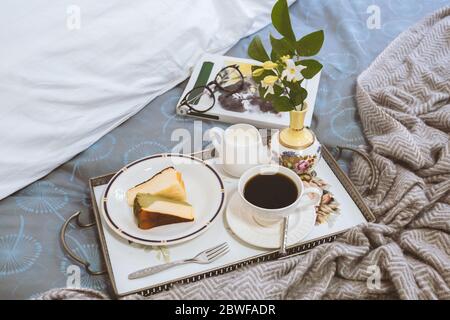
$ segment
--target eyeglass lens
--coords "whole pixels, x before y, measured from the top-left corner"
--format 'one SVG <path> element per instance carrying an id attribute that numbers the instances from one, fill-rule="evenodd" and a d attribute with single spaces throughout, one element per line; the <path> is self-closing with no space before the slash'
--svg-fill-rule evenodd
<path id="1" fill-rule="evenodd" d="M 210 109 L 214 104 L 215 100 L 212 91 L 208 88 L 204 86 L 198 87 L 193 89 L 187 94 L 185 103 L 194 110 L 198 112 L 204 112 Z"/>
<path id="2" fill-rule="evenodd" d="M 242 74 L 238 69 L 238 67 L 234 66 L 230 66 L 221 70 L 216 76 L 215 81 L 219 88 L 227 92 L 235 92 L 241 89 L 244 80 Z"/>

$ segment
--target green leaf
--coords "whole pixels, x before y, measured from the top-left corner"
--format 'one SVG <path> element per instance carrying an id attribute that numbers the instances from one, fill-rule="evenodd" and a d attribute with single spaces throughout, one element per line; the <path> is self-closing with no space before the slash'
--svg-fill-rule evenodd
<path id="1" fill-rule="evenodd" d="M 290 92 L 290 96 L 296 106 L 298 105 L 302 105 L 307 96 L 308 95 L 307 90 L 300 86 L 298 86 L 295 90 L 291 90 Z"/>
<path id="2" fill-rule="evenodd" d="M 259 86 L 258 89 L 259 96 L 265 100 L 269 100 L 270 101 L 272 100 L 270 96 L 271 96 L 270 94 L 265 96 L 266 90 L 267 89 L 265 89 L 261 86 Z"/>
<path id="3" fill-rule="evenodd" d="M 286 80 L 283 80 L 282 82 L 285 87 L 289 89 L 289 93 L 290 92 L 294 90 L 296 90 L 301 86 L 301 82 L 303 81 L 294 82 L 290 82 Z"/>
<path id="4" fill-rule="evenodd" d="M 301 72 L 304 77 L 304 78 L 309 79 L 313 78 L 318 72 L 320 72 L 323 67 L 321 63 L 316 60 L 312 59 L 308 59 L 306 60 L 302 60 L 296 63 L 306 67 L 306 69 L 303 69 Z"/>
<path id="5" fill-rule="evenodd" d="M 323 44 L 324 40 L 324 34 L 323 30 L 319 30 L 319 31 L 314 32 L 307 35 L 298 40 L 296 44 L 297 53 L 301 56 L 312 56 L 317 54 L 320 50 Z"/>
<path id="6" fill-rule="evenodd" d="M 270 59 L 263 45 L 259 36 L 255 36 L 249 45 L 248 50 L 248 55 L 252 58 L 259 61 L 264 62 L 270 60 Z"/>
<path id="7" fill-rule="evenodd" d="M 280 112 L 284 112 L 293 110 L 295 108 L 294 107 L 288 97 L 284 96 L 274 96 L 272 102 L 273 105 L 276 111 Z"/>
<path id="8" fill-rule="evenodd" d="M 283 83 L 288 89 L 289 87 L 289 96 L 291 101 L 294 105 L 294 107 L 298 105 L 302 105 L 308 94 L 307 90 L 302 87 L 301 85 L 303 81 L 304 80 L 299 80 L 301 81 L 293 82 L 283 81 Z"/>
<path id="9" fill-rule="evenodd" d="M 278 0 L 275 4 L 272 10 L 271 19 L 272 17 L 272 22 L 276 30 L 282 35 L 287 38 L 288 41 L 295 43 L 296 39 L 292 27 L 288 9 L 287 0 Z"/>
<path id="10" fill-rule="evenodd" d="M 274 88 L 274 92 L 275 96 L 280 96 L 282 95 L 284 90 L 281 86 L 277 85 L 275 85 Z"/>
<path id="11" fill-rule="evenodd" d="M 288 55 L 293 56 L 295 52 L 295 47 L 285 38 L 277 39 L 270 35 L 270 40 L 272 48 L 271 57 L 272 61 L 274 61 L 278 60 L 281 56 Z"/>

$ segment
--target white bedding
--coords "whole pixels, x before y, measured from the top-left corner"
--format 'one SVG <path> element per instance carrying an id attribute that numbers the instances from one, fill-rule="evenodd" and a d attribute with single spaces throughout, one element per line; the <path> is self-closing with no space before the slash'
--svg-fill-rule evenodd
<path id="1" fill-rule="evenodd" d="M 73 0 L 3 0 L 0 12 L 0 157 L 0 199 L 38 179 L 83 150 L 138 111 L 154 98 L 183 80 L 189 75 L 189 70 L 203 53 L 223 53 L 241 38 L 255 31 L 270 22 L 270 13 L 274 0 L 159 0 L 109 1 Z"/>

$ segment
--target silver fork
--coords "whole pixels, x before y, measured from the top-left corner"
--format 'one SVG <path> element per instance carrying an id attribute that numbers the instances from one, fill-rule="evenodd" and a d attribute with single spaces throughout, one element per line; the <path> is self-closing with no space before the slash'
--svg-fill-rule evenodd
<path id="1" fill-rule="evenodd" d="M 151 275 L 162 271 L 166 270 L 175 266 L 184 264 L 191 263 L 207 264 L 212 262 L 229 252 L 229 247 L 226 242 L 219 245 L 201 252 L 194 257 L 190 259 L 179 260 L 168 263 L 150 267 L 139 270 L 132 273 L 127 276 L 129 280 L 136 279 Z"/>

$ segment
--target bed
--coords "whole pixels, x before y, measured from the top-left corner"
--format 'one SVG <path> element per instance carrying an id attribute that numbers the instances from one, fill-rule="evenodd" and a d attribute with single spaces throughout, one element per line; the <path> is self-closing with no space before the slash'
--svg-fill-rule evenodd
<path id="1" fill-rule="evenodd" d="M 170 139 L 174 128 L 183 128 L 192 132 L 202 132 L 214 126 L 223 124 L 205 121 L 201 122 L 175 115 L 174 107 L 184 88 L 183 82 L 155 99 L 139 112 L 105 135 L 87 149 L 39 180 L 0 201 L 0 299 L 18 299 L 29 298 L 49 289 L 66 286 L 68 267 L 74 263 L 63 254 L 58 238 L 59 230 L 64 220 L 77 210 L 83 210 L 85 221 L 89 220 L 91 211 L 87 183 L 89 178 L 118 170 L 127 163 L 149 154 L 171 151 L 180 141 Z M 424 0 L 416 1 L 412 7 L 409 0 L 379 0 L 374 6 L 370 1 L 357 0 L 299 0 L 290 7 L 294 29 L 301 35 L 317 29 L 324 29 L 326 37 L 325 44 L 320 54 L 320 59 L 324 64 L 320 88 L 316 102 L 312 126 L 322 143 L 329 146 L 339 145 L 356 146 L 365 143 L 357 117 L 354 98 L 355 79 L 388 44 L 401 32 L 424 16 L 449 2 L 441 0 L 428 1 Z M 77 254 L 93 263 L 93 268 L 101 269 L 101 255 L 94 229 L 81 231 L 72 229 L 67 232 L 68 243 Z M 110 291 L 107 278 L 103 276 L 92 276 L 81 270 L 81 286 Z M 231 56 L 246 57 L 246 49 L 252 37 L 245 37 L 226 53 Z M 268 26 L 258 32 L 268 46 L 268 34 L 274 31 L 273 26 Z M 348 168 L 350 158 L 346 157 L 339 162 L 344 169 Z"/>

